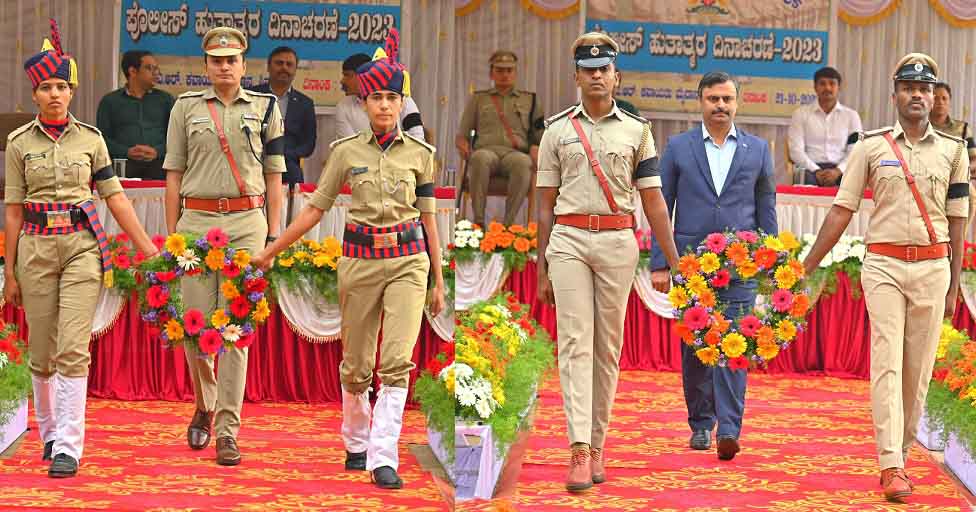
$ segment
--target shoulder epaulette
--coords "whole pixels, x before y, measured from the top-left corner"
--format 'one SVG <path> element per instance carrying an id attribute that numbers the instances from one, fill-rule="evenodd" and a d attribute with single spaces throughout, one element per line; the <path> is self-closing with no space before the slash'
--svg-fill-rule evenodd
<path id="1" fill-rule="evenodd" d="M 273 98 L 277 99 L 277 96 L 274 95 L 270 93 L 260 92 L 251 90 L 247 90 L 247 93 L 252 95 L 264 97 L 269 98 Z"/>
<path id="2" fill-rule="evenodd" d="M 880 135 L 884 135 L 886 133 L 893 131 L 894 127 L 885 127 L 878 129 L 864 132 L 861 137 L 861 140 L 871 137 Z"/>
<path id="3" fill-rule="evenodd" d="M 620 109 L 618 107 L 618 110 L 627 116 L 636 120 L 642 123 L 648 123 L 650 122 L 646 119 L 638 115 L 636 115 L 626 110 Z"/>
<path id="4" fill-rule="evenodd" d="M 177 97 L 177 101 L 181 99 L 188 98 L 199 97 L 203 95 L 205 91 L 188 91 L 181 94 Z"/>
<path id="5" fill-rule="evenodd" d="M 473 94 L 475 95 L 480 94 L 489 94 L 490 92 L 490 90 L 475 90 Z"/>
<path id="6" fill-rule="evenodd" d="M 96 126 L 92 125 L 79 121 L 75 118 L 75 123 L 78 125 L 88 128 L 94 131 L 99 135 L 101 135 L 100 131 Z"/>
<path id="7" fill-rule="evenodd" d="M 27 132 L 34 124 L 35 120 L 33 120 L 17 128 L 8 134 L 7 140 L 8 144 L 20 135 Z"/>
<path id="8" fill-rule="evenodd" d="M 573 110 L 575 109 L 577 105 L 573 105 L 568 108 L 546 119 L 545 123 L 545 127 L 548 128 L 552 123 L 561 118 L 569 114 Z"/>
<path id="9" fill-rule="evenodd" d="M 436 153 L 436 148 L 425 141 L 414 136 L 405 131 L 401 133 L 406 137 L 420 144 L 424 147 L 431 151 L 431 153 Z"/>
<path id="10" fill-rule="evenodd" d="M 343 143 L 358 137 L 361 134 L 357 133 L 356 134 L 350 135 L 336 140 L 331 143 L 330 144 L 330 149 L 334 148 L 342 143 Z"/>
<path id="11" fill-rule="evenodd" d="M 965 139 L 937 130 L 935 130 L 936 133 L 941 136 L 951 140 L 958 143 L 966 143 Z"/>

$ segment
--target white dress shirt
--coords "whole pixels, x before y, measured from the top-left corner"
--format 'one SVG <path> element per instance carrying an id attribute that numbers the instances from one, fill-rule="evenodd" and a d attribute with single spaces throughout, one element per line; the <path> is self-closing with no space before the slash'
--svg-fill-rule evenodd
<path id="1" fill-rule="evenodd" d="M 721 195 L 725 183 L 728 176 L 733 158 L 737 148 L 737 132 L 733 122 L 722 146 L 717 145 L 711 136 L 703 122 L 702 129 L 704 142 L 711 175 L 717 194 Z"/>
<path id="2" fill-rule="evenodd" d="M 336 105 L 336 135 L 337 139 L 354 135 L 370 127 L 369 120 L 363 100 L 354 95 L 347 95 Z M 419 109 L 411 97 L 405 96 L 400 117 L 401 125 L 404 118 L 413 113 L 419 114 Z M 425 140 L 423 126 L 415 126 L 405 131 L 412 136 L 421 140 Z"/>
<path id="3" fill-rule="evenodd" d="M 789 151 L 791 160 L 805 171 L 815 171 L 820 169 L 817 163 L 834 163 L 842 173 L 845 169 L 851 146 L 847 144 L 850 134 L 862 131 L 862 124 L 858 112 L 838 102 L 830 113 L 825 113 L 818 102 L 797 109 L 792 116 L 789 132 Z"/>

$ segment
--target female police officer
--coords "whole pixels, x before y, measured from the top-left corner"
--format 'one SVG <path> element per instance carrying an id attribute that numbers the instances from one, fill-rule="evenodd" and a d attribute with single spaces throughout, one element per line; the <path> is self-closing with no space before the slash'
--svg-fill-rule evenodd
<path id="1" fill-rule="evenodd" d="M 39 108 L 39 117 L 9 134 L 6 154 L 5 221 L 7 264 L 5 268 L 4 300 L 23 307 L 29 327 L 29 348 L 36 418 L 44 447 L 43 460 L 53 459 L 48 471 L 50 477 L 74 477 L 83 451 L 90 333 L 104 273 L 107 284 L 111 279 L 111 261 L 105 251 L 107 241 L 92 200 L 92 181 L 123 230 L 146 255 L 157 251 L 145 232 L 113 171 L 105 142 L 96 128 L 78 121 L 67 111 L 78 83 L 76 63 L 61 50 L 56 24 L 52 21 L 52 43 L 46 39 L 42 50 L 23 64 L 33 86 L 33 99 Z"/>
<path id="2" fill-rule="evenodd" d="M 353 189 L 343 244 L 343 256 L 337 265 L 342 323 L 343 357 L 340 372 L 343 394 L 343 438 L 347 452 L 346 469 L 369 469 L 373 480 L 380 488 L 399 488 L 403 485 L 396 472 L 398 463 L 397 444 L 400 433 L 410 371 L 414 368 L 411 358 L 420 327 L 429 272 L 434 272 L 435 282 L 431 313 L 437 315 L 445 304 L 436 221 L 433 176 L 434 148 L 401 131 L 397 125 L 403 97 L 409 94 L 409 77 L 404 67 L 396 61 L 397 34 L 393 30 L 386 43 L 387 53 L 377 50 L 374 60 L 358 67 L 357 75 L 372 129 L 335 141 L 316 190 L 308 205 L 282 235 L 253 260 L 261 268 L 267 268 L 274 257 L 320 221 L 347 180 Z M 383 332 L 383 344 L 378 374 L 382 383 L 373 412 L 371 429 L 368 390 L 373 377 L 381 315 Z"/>

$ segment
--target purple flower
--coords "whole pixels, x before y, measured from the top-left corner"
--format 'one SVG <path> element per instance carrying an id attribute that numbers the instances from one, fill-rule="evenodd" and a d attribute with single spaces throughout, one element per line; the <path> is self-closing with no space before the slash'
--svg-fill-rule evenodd
<path id="1" fill-rule="evenodd" d="M 225 253 L 225 257 L 227 258 L 228 262 L 233 259 L 233 258 L 235 254 L 235 250 L 231 248 L 228 248 Z"/>
<path id="2" fill-rule="evenodd" d="M 254 330 L 252 324 L 249 322 L 243 325 L 242 329 L 242 333 L 245 337 L 246 336 L 253 334 Z"/>
<path id="3" fill-rule="evenodd" d="M 170 315 L 174 317 L 177 316 L 177 310 L 175 306 L 175 305 L 170 304 L 168 307 L 168 312 L 169 310 Z"/>
<path id="4" fill-rule="evenodd" d="M 253 274 L 254 278 L 258 278 L 263 277 L 264 274 L 262 270 L 258 269 L 256 269 Z"/>
<path id="5" fill-rule="evenodd" d="M 260 301 L 263 297 L 263 293 L 259 292 L 250 292 L 252 293 L 248 294 L 248 298 L 252 303 L 256 303 Z"/>
<path id="6" fill-rule="evenodd" d="M 161 254 L 164 259 L 174 259 L 174 258 L 173 254 L 168 251 L 164 250 Z"/>
<path id="7" fill-rule="evenodd" d="M 209 250 L 209 243 L 206 238 L 201 238 L 197 240 L 196 239 L 195 245 L 199 248 L 203 250 Z"/>
<path id="8" fill-rule="evenodd" d="M 157 318 L 157 312 L 154 310 L 150 310 L 142 315 L 143 320 L 149 322 L 156 322 Z"/>
<path id="9" fill-rule="evenodd" d="M 168 341 L 168 335 L 165 330 L 161 330 L 159 335 L 162 340 L 167 341 Z"/>
<path id="10" fill-rule="evenodd" d="M 152 284 L 158 284 L 159 282 L 156 277 L 156 273 L 151 271 L 146 273 L 146 279 Z"/>

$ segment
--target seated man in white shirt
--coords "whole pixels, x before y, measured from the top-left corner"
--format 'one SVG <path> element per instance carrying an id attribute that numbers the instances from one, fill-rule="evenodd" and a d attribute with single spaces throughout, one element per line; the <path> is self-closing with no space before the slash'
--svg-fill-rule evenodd
<path id="1" fill-rule="evenodd" d="M 794 112 L 789 129 L 789 152 L 791 160 L 805 172 L 805 183 L 822 186 L 838 186 L 845 168 L 849 152 L 862 129 L 861 119 L 856 111 L 839 103 L 838 98 L 842 80 L 840 73 L 832 67 L 823 67 L 814 74 L 814 86 L 818 101 L 813 104 L 801 107 Z"/>
<path id="2" fill-rule="evenodd" d="M 370 125 L 363 100 L 359 96 L 359 87 L 356 75 L 356 69 L 363 64 L 373 60 L 368 55 L 360 53 L 352 55 L 343 62 L 341 85 L 346 95 L 336 106 L 336 138 L 339 139 L 356 134 L 363 130 L 369 129 Z M 400 120 L 400 126 L 403 131 L 420 140 L 426 140 L 419 110 L 411 96 L 404 96 Z"/>

